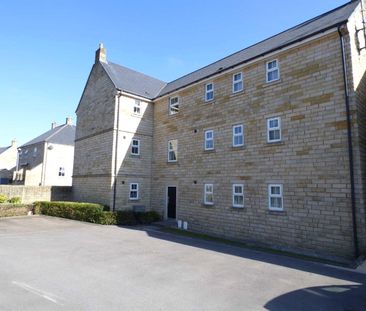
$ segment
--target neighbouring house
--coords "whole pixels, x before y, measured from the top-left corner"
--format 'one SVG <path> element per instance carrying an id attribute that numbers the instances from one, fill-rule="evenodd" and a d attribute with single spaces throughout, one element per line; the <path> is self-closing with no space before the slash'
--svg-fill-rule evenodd
<path id="1" fill-rule="evenodd" d="M 96 58 L 78 106 L 73 183 L 75 200 L 97 202 L 110 205 L 112 209 L 152 209 L 192 230 L 223 237 L 322 256 L 352 258 L 366 252 L 365 174 L 366 152 L 366 60 L 364 2 L 353 1 L 215 62 L 169 83 L 164 82 L 108 61 L 102 44 L 96 53 Z"/>
<path id="2" fill-rule="evenodd" d="M 37 137 L 23 145 L 19 149 L 17 169 L 13 176 L 17 184 L 22 184 L 32 186 L 72 186 L 72 178 L 74 151 L 75 127 L 72 123 L 72 118 L 66 118 L 66 123 L 62 125 L 58 126 L 53 122 L 50 130 Z"/>
<path id="3" fill-rule="evenodd" d="M 14 171 L 16 167 L 17 159 L 17 144 L 16 140 L 12 140 L 11 145 L 7 147 L 0 147 L 0 184 L 8 184 L 12 182 L 13 174 Z"/>

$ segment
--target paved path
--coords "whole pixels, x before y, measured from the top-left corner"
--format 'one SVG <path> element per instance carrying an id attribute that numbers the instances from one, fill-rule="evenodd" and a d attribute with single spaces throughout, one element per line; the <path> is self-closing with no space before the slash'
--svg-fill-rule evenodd
<path id="1" fill-rule="evenodd" d="M 0 310 L 168 310 L 320 310 L 366 310 L 366 274 L 358 273 L 315 263 L 223 245 L 160 232 L 152 228 L 143 230 L 89 224 L 54 218 L 32 217 L 0 219 Z"/>

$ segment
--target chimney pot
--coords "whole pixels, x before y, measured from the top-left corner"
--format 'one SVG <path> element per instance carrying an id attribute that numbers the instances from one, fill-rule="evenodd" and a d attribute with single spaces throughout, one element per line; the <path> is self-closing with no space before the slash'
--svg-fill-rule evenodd
<path id="1" fill-rule="evenodd" d="M 12 147 L 16 147 L 17 143 L 16 139 L 14 139 L 11 141 L 11 145 Z"/>
<path id="2" fill-rule="evenodd" d="M 51 125 L 51 129 L 53 129 L 57 127 L 57 123 L 56 122 L 52 122 Z"/>
<path id="3" fill-rule="evenodd" d="M 71 117 L 67 117 L 66 120 L 66 124 L 68 125 L 72 125 L 72 118 Z"/>
<path id="4" fill-rule="evenodd" d="M 95 63 L 100 62 L 107 63 L 106 50 L 104 47 L 103 43 L 100 43 L 99 46 L 98 50 L 96 51 L 95 58 Z"/>

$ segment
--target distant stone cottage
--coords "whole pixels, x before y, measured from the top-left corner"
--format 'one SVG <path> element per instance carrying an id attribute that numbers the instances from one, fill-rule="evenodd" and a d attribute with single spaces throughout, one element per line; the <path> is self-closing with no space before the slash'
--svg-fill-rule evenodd
<path id="1" fill-rule="evenodd" d="M 167 83 L 108 61 L 105 48 L 101 45 L 96 54 L 96 58 L 76 112 L 77 118 L 73 188 L 76 200 L 97 202 L 110 205 L 113 210 L 140 208 L 157 210 L 164 218 L 173 218 L 193 230 L 223 237 L 323 256 L 352 258 L 366 251 L 365 175 L 366 137 L 366 57 L 364 20 L 361 1 L 352 1 L 342 6 L 171 82 Z"/>

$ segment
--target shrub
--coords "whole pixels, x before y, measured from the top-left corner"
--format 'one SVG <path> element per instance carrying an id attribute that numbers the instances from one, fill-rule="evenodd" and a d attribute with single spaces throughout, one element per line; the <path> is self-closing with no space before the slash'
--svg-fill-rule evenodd
<path id="1" fill-rule="evenodd" d="M 138 222 L 134 212 L 132 211 L 119 211 L 115 212 L 117 215 L 117 221 L 118 225 L 134 225 L 138 224 Z"/>
<path id="2" fill-rule="evenodd" d="M 22 216 L 23 216 L 27 215 L 29 211 L 32 211 L 33 207 L 32 205 L 28 205 L 22 204 L 24 205 L 18 204 L 20 205 L 10 204 L 2 204 L 0 207 L 0 217 Z"/>
<path id="3" fill-rule="evenodd" d="M 14 204 L 20 204 L 21 202 L 21 198 L 19 197 L 13 197 L 9 199 L 8 202 Z"/>
<path id="4" fill-rule="evenodd" d="M 116 225 L 117 223 L 117 213 L 112 212 L 104 211 L 101 215 L 98 223 L 104 225 Z"/>
<path id="5" fill-rule="evenodd" d="M 99 223 L 103 213 L 103 206 L 98 204 L 88 203 L 55 201 L 49 202 L 41 201 L 43 202 L 35 202 L 35 211 L 33 212 L 46 215 L 76 220 L 89 222 L 94 223 Z"/>
<path id="6" fill-rule="evenodd" d="M 153 222 L 161 220 L 160 219 L 160 215 L 155 211 L 150 211 L 146 212 L 141 212 L 135 213 L 135 215 L 137 219 L 140 224 L 149 224 Z"/>
<path id="7" fill-rule="evenodd" d="M 0 203 L 6 203 L 8 200 L 7 196 L 3 195 L 0 195 Z"/>
<path id="8" fill-rule="evenodd" d="M 149 224 L 160 219 L 160 215 L 154 211 L 145 212 L 121 211 L 112 212 L 108 211 L 104 211 L 104 206 L 102 205 L 90 203 L 54 201 L 51 202 L 45 201 L 34 202 L 33 213 L 36 214 L 40 214 L 82 221 L 107 225 L 124 225 L 128 226 L 140 224 Z"/>

